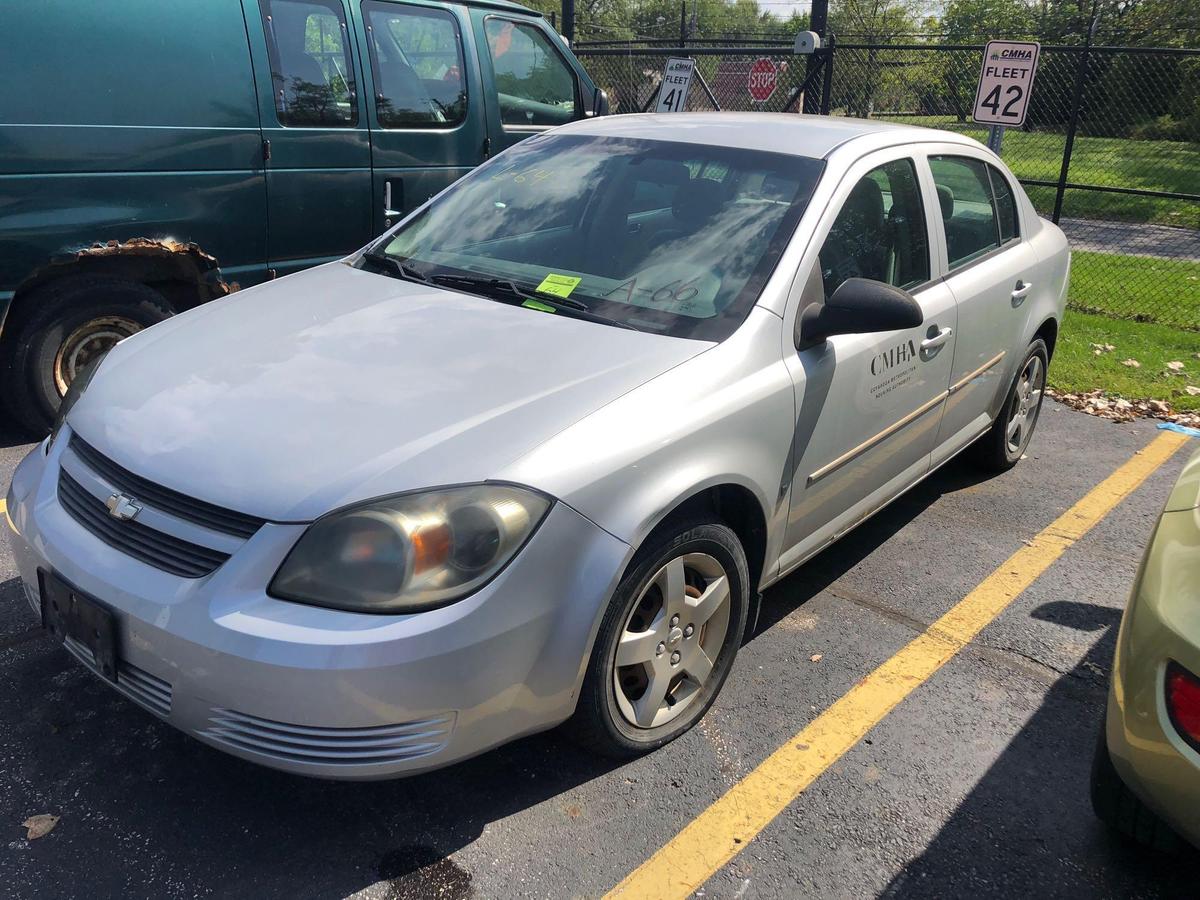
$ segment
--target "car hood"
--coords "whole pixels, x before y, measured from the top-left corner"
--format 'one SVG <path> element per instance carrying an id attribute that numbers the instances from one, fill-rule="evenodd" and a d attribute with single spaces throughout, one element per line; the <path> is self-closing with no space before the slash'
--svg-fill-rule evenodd
<path id="1" fill-rule="evenodd" d="M 110 353 L 68 418 L 71 428 L 103 454 L 142 477 L 197 498 L 274 521 L 307 521 L 344 504 L 412 489 L 487 479 L 530 449 L 610 401 L 709 347 L 707 343 L 643 333 L 541 312 L 367 272 L 337 262 L 244 291 L 176 317 L 122 342 Z"/>

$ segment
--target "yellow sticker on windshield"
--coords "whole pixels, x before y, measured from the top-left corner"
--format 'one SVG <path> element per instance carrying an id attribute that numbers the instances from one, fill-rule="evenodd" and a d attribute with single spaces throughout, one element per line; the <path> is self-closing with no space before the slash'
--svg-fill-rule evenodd
<path id="1" fill-rule="evenodd" d="M 538 292 L 567 299 L 581 281 L 581 277 L 555 274 L 548 274 L 536 288 Z"/>

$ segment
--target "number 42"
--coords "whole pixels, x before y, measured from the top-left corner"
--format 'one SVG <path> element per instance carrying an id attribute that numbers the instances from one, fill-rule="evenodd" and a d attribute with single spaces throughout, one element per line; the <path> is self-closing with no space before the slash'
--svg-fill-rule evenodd
<path id="1" fill-rule="evenodd" d="M 1004 106 L 1003 112 L 999 111 L 1001 96 L 1001 85 L 996 85 L 981 102 L 981 106 L 990 110 L 993 115 L 999 115 L 1016 118 L 1018 114 L 1012 109 L 1020 101 L 1024 90 L 1018 85 L 1010 85 L 1003 94 L 1012 98 Z"/>

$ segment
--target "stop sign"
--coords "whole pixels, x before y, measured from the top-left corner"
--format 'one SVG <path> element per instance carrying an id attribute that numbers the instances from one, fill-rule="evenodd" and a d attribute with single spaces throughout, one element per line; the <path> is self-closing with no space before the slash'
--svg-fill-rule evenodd
<path id="1" fill-rule="evenodd" d="M 763 57 L 756 60 L 749 69 L 747 84 L 749 92 L 753 100 L 757 102 L 765 102 L 773 95 L 777 85 L 777 66 L 771 59 Z"/>

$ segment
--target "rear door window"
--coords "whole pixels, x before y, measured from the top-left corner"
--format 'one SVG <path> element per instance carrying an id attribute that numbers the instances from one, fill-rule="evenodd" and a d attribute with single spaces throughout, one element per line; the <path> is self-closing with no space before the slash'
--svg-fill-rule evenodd
<path id="1" fill-rule="evenodd" d="M 509 126 L 551 126 L 566 123 L 576 118 L 578 106 L 575 76 L 563 57 L 551 44 L 546 34 L 533 25 L 497 17 L 487 17 L 484 28 L 493 68 L 502 124 Z"/>
<path id="2" fill-rule="evenodd" d="M 272 91 L 280 124 L 291 127 L 351 127 L 357 124 L 357 94 L 343 5 L 337 0 L 260 0 L 260 10 L 267 37 L 272 77 Z"/>
<path id="3" fill-rule="evenodd" d="M 457 21 L 450 12 L 439 9 L 379 2 L 363 2 L 362 7 L 368 32 L 369 48 L 375 84 L 375 103 L 379 123 L 386 128 L 451 128 L 463 122 L 467 112 L 467 96 L 461 35 Z"/>
<path id="4" fill-rule="evenodd" d="M 1000 229 L 993 200 L 991 184 L 985 162 L 973 158 L 952 156 L 930 156 L 929 164 L 937 192 L 947 247 L 949 266 L 952 270 L 986 254 L 1000 246 Z"/>

